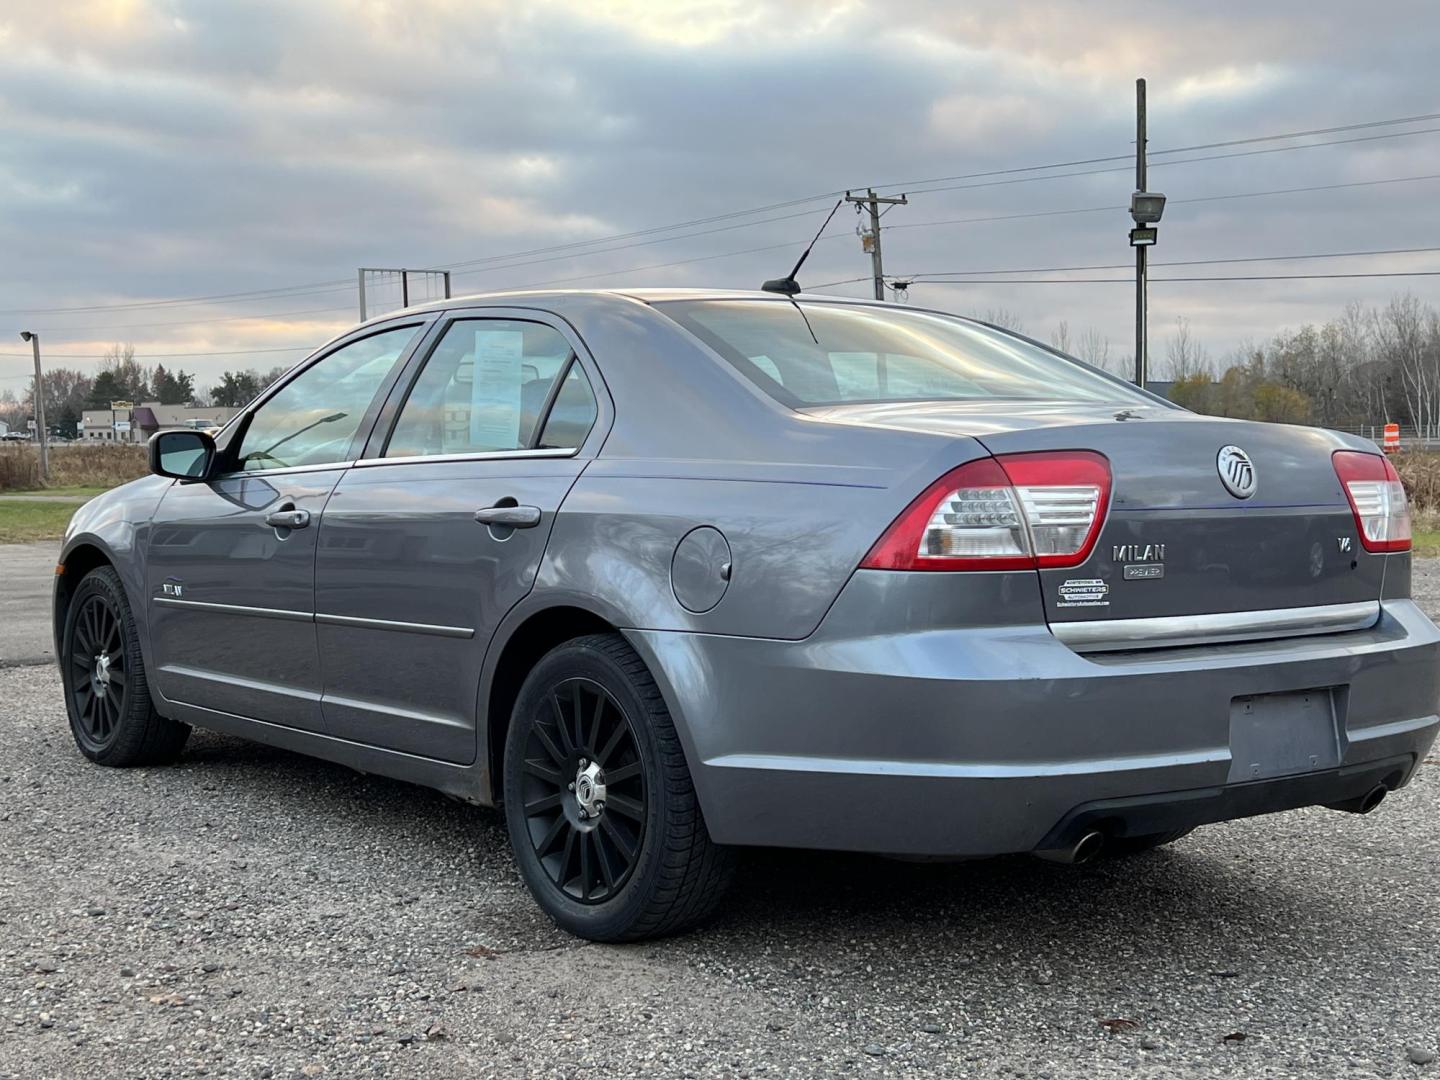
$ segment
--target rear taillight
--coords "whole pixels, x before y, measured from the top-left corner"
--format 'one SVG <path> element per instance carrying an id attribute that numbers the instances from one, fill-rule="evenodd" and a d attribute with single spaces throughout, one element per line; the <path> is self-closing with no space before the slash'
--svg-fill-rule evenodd
<path id="1" fill-rule="evenodd" d="M 1412 534 L 1407 499 L 1398 474 L 1389 460 L 1379 455 L 1354 451 L 1337 451 L 1332 456 L 1334 468 L 1343 486 L 1354 515 L 1362 544 L 1370 552 L 1410 551 Z"/>
<path id="2" fill-rule="evenodd" d="M 1014 454 L 974 461 L 949 472 L 924 491 L 885 532 L 860 564 L 863 568 L 905 570 L 1004 570 L 1078 566 L 1093 550 L 1110 498 L 1111 474 L 1105 457 L 1089 450 Z"/>

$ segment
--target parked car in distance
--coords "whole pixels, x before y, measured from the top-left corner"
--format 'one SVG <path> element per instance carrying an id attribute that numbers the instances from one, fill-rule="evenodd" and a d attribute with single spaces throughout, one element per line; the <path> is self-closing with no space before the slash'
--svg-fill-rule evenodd
<path id="1" fill-rule="evenodd" d="M 103 765 L 153 764 L 176 758 L 193 726 L 236 734 L 502 807 L 518 866 L 535 899 L 561 927 L 594 940 L 631 940 L 685 929 L 717 909 L 739 845 L 764 845 L 957 858 L 1029 851 L 1064 862 L 1147 851 L 1210 822 L 1316 804 L 1362 813 L 1408 782 L 1435 737 L 1440 634 L 1410 599 L 1410 525 L 1402 486 L 1372 442 L 1328 431 L 1197 416 L 1015 333 L 940 312 L 820 296 L 639 290 L 499 294 L 446 301 L 370 321 L 334 340 L 263 393 L 219 432 L 163 431 L 149 444 L 153 474 L 88 502 L 70 523 L 56 579 L 54 621 L 71 730 L 82 753 Z"/>

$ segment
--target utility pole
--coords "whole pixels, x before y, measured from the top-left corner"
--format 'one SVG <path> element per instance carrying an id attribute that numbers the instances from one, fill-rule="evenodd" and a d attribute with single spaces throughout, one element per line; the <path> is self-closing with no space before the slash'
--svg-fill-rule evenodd
<path id="1" fill-rule="evenodd" d="M 1135 384 L 1142 389 L 1146 386 L 1148 374 L 1148 342 L 1147 325 L 1148 303 L 1148 244 L 1135 246 L 1136 258 L 1135 326 Z M 1137 134 L 1136 143 L 1136 192 L 1147 191 L 1146 79 L 1140 77 L 1136 82 Z"/>
<path id="2" fill-rule="evenodd" d="M 49 483 L 48 433 L 44 407 L 44 386 L 38 334 L 26 330 L 21 333 L 22 340 L 27 341 L 31 344 L 34 361 L 34 384 L 33 393 L 37 434 L 39 441 L 39 463 L 42 483 Z"/>
<path id="3" fill-rule="evenodd" d="M 879 206 L 883 204 L 894 205 L 907 205 L 908 201 L 905 195 L 897 197 L 879 197 L 873 189 L 868 189 L 865 195 L 854 195 L 847 191 L 845 195 L 845 201 L 868 207 L 870 215 L 870 233 L 865 236 L 866 248 L 871 255 L 875 298 L 881 301 L 885 300 L 883 266 L 880 235 L 881 228 Z"/>

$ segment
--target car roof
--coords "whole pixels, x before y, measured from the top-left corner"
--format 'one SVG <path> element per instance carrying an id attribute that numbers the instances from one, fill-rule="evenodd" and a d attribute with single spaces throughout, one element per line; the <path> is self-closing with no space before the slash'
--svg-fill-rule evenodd
<path id="1" fill-rule="evenodd" d="M 624 289 L 516 290 L 471 294 L 414 305 L 403 310 L 406 314 L 463 307 L 473 303 L 493 304 L 497 300 L 553 301 L 561 302 L 587 298 L 613 298 L 618 301 L 638 301 L 646 304 L 676 300 L 741 299 L 785 302 L 792 298 L 780 294 L 758 290 L 705 289 L 697 288 L 628 288 Z M 869 305 L 899 306 L 875 300 L 820 293 L 801 293 L 796 299 Z M 401 312 L 389 312 L 383 318 L 393 318 Z"/>

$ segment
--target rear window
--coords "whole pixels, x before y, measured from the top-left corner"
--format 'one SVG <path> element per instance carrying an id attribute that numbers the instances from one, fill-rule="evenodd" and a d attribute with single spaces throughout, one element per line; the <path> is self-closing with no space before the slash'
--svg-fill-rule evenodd
<path id="1" fill-rule="evenodd" d="M 655 306 L 707 343 L 766 393 L 792 407 L 916 400 L 1073 400 L 1133 403 L 1152 403 L 1125 383 L 1028 340 L 973 322 L 940 314 L 855 305 L 754 300 L 668 301 Z"/>

